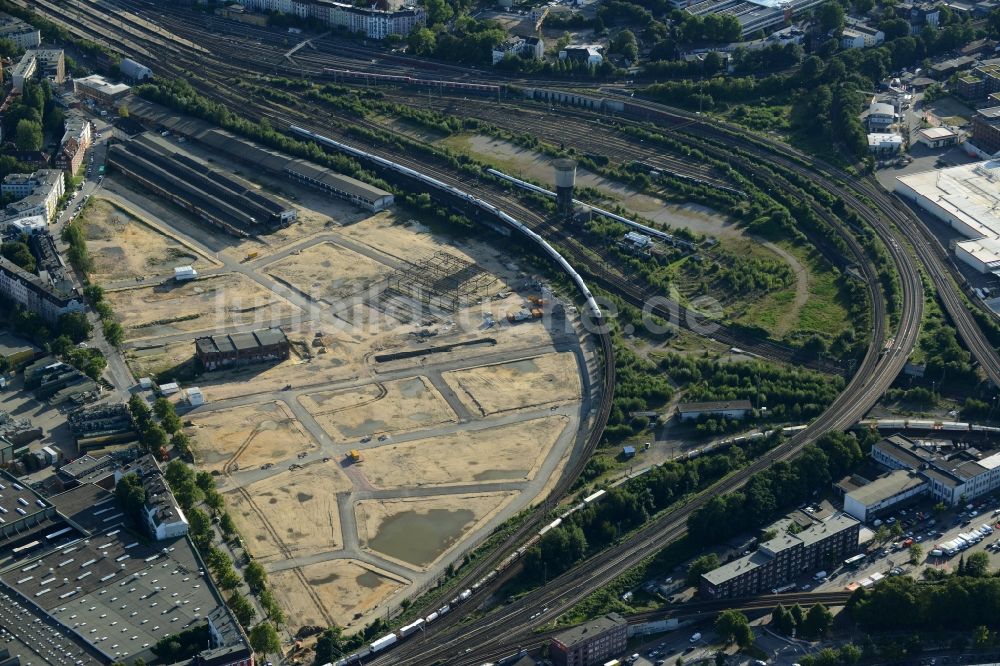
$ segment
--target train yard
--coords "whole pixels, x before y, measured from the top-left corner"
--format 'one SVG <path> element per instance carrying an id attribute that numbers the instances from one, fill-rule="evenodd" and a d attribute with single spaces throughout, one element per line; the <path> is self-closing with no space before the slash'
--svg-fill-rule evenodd
<path id="1" fill-rule="evenodd" d="M 685 533 L 687 517 L 715 494 L 739 488 L 754 473 L 789 458 L 826 431 L 844 429 L 863 417 L 901 370 L 917 340 L 925 293 L 918 266 L 927 271 L 960 335 L 990 379 L 1000 384 L 1000 359 L 969 312 L 947 264 L 947 254 L 908 211 L 871 181 L 853 176 L 769 140 L 690 114 L 631 99 L 614 117 L 600 111 L 560 107 L 559 117 L 545 112 L 548 105 L 508 98 L 488 84 L 483 92 L 491 101 L 450 98 L 446 94 L 425 103 L 440 111 L 465 113 L 503 127 L 513 122 L 511 110 L 526 107 L 533 115 L 534 131 L 551 143 L 572 145 L 587 137 L 577 149 L 602 154 L 618 163 L 641 162 L 670 173 L 725 187 L 733 186 L 720 175 L 615 132 L 615 125 L 669 127 L 684 144 L 731 164 L 759 188 L 768 184 L 792 197 L 811 202 L 814 213 L 835 232 L 841 252 L 826 239 L 812 239 L 828 259 L 840 267 L 856 266 L 867 286 L 873 315 L 868 349 L 843 392 L 818 419 L 778 447 L 670 514 L 658 517 L 623 540 L 515 602 L 463 624 L 458 623 L 516 568 L 518 556 L 547 520 L 597 444 L 608 418 L 615 381 L 614 354 L 607 331 L 595 335 L 603 364 L 592 395 L 596 408 L 587 438 L 533 516 L 451 584 L 461 592 L 427 629 L 369 664 L 474 664 L 544 640 L 531 629 L 551 622 L 585 596 Z M 298 52 L 293 63 L 279 53 L 279 39 L 274 32 L 244 27 L 231 44 L 212 30 L 238 30 L 215 17 L 204 17 L 205 30 L 191 25 L 177 9 L 159 13 L 157 29 L 143 28 L 138 15 L 148 11 L 144 3 L 123 3 L 132 11 L 117 23 L 102 18 L 91 3 L 76 3 L 84 16 L 39 0 L 36 10 L 52 15 L 83 36 L 122 37 L 121 49 L 137 55 L 163 53 L 164 74 L 177 74 L 197 63 L 207 83 L 198 85 L 199 92 L 245 114 L 348 155 L 388 177 L 512 228 L 573 279 L 588 316 L 598 322 L 602 313 L 587 284 L 598 285 L 640 307 L 656 294 L 632 283 L 612 262 L 585 250 L 567 229 L 559 227 L 490 177 L 473 178 L 428 161 L 400 155 L 387 147 L 362 145 L 344 129 L 344 122 L 384 132 L 377 123 L 356 118 L 320 120 L 329 113 L 305 102 L 295 108 L 245 97 L 230 81 L 242 66 L 264 74 L 330 76 L 329 68 L 357 68 L 369 51 L 345 49 L 334 53 L 325 46 Z M 884 297 L 880 269 L 849 227 L 811 193 L 821 191 L 843 202 L 874 234 L 889 257 L 898 283 L 898 298 L 889 304 Z M 711 334 L 713 340 L 782 362 L 801 362 L 791 348 L 720 325 Z M 267 55 L 250 63 L 238 47 L 250 38 L 272 46 Z M 380 64 L 394 75 L 421 78 L 415 60 Z M 680 324 L 693 318 L 680 303 L 670 303 L 658 311 L 667 317 L 680 311 Z M 461 68 L 449 68 L 436 81 L 449 76 L 460 82 L 471 73 Z M 211 57 L 192 46 L 211 36 Z M 441 610 L 440 600 L 428 604 L 426 617 Z M 811 362 L 821 370 L 843 372 L 839 367 Z M 414 99 L 404 88 L 398 99 Z M 174 35 L 163 37 L 164 26 Z"/>

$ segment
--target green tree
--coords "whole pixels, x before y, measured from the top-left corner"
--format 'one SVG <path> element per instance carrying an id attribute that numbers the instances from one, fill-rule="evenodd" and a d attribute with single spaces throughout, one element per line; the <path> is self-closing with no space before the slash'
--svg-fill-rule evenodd
<path id="1" fill-rule="evenodd" d="M 851 643 L 849 643 L 842 646 L 839 651 L 840 663 L 846 666 L 852 666 L 860 661 L 862 656 L 862 650 L 857 646 Z"/>
<path id="2" fill-rule="evenodd" d="M 876 543 L 880 544 L 884 544 L 891 538 L 891 534 L 890 530 L 888 526 L 882 523 L 877 529 L 875 535 L 875 539 Z"/>
<path id="3" fill-rule="evenodd" d="M 230 514 L 226 513 L 223 513 L 220 518 L 219 525 L 225 535 L 230 536 L 237 533 L 236 525 Z"/>
<path id="4" fill-rule="evenodd" d="M 147 451 L 156 452 L 161 448 L 165 447 L 168 442 L 168 437 L 166 432 L 159 424 L 152 424 L 145 428 L 140 437 L 141 442 Z"/>
<path id="5" fill-rule="evenodd" d="M 976 551 L 971 554 L 965 562 L 965 567 L 964 574 L 971 577 L 982 578 L 990 575 L 990 559 L 988 554 L 983 551 Z"/>
<path id="6" fill-rule="evenodd" d="M 129 110 L 127 105 L 123 104 L 118 107 L 117 112 L 119 118 L 128 118 L 130 114 Z"/>
<path id="7" fill-rule="evenodd" d="M 733 610 L 724 610 L 718 617 L 715 624 L 716 631 L 721 639 L 727 644 L 735 642 L 742 648 L 747 647 L 753 643 L 754 636 L 747 617 L 741 612 Z"/>
<path id="8" fill-rule="evenodd" d="M 133 394 L 129 399 L 128 404 L 129 410 L 137 426 L 141 429 L 149 422 L 150 414 L 150 410 L 144 398 L 138 394 Z"/>
<path id="9" fill-rule="evenodd" d="M 33 273 L 36 268 L 36 260 L 29 247 L 25 242 L 19 241 L 13 241 L 0 244 L 0 254 L 7 259 L 26 271 Z"/>
<path id="10" fill-rule="evenodd" d="M 104 336 L 108 343 L 115 347 L 121 347 L 124 341 L 125 335 L 124 329 L 119 323 L 112 320 L 104 321 L 103 328 Z"/>
<path id="11" fill-rule="evenodd" d="M 26 119 L 21 119 L 17 124 L 15 132 L 15 145 L 19 151 L 35 151 L 40 150 L 43 144 L 43 134 L 41 124 L 35 121 Z"/>
<path id="12" fill-rule="evenodd" d="M 611 42 L 611 51 L 615 53 L 620 53 L 633 64 L 638 60 L 638 44 L 635 34 L 631 31 L 626 29 L 618 33 Z"/>
<path id="13" fill-rule="evenodd" d="M 171 444 L 182 456 L 190 452 L 190 438 L 183 431 L 178 431 L 172 435 L 170 442 Z"/>
<path id="14" fill-rule="evenodd" d="M 918 565 L 923 559 L 923 548 L 918 544 L 915 543 L 909 547 L 909 562 L 913 565 Z"/>
<path id="15" fill-rule="evenodd" d="M 90 336 L 92 331 L 92 326 L 84 313 L 67 313 L 60 316 L 58 322 L 58 326 L 59 334 L 68 336 L 75 343 L 85 342 Z"/>
<path id="16" fill-rule="evenodd" d="M 234 591 L 228 600 L 228 604 L 238 622 L 245 628 L 249 627 L 256 615 L 256 612 L 251 602 L 244 595 L 237 591 Z"/>
<path id="17" fill-rule="evenodd" d="M 820 6 L 817 11 L 820 29 L 825 33 L 832 33 L 839 36 L 843 30 L 845 14 L 843 6 L 835 0 L 830 0 Z"/>
<path id="18" fill-rule="evenodd" d="M 194 506 L 186 512 L 189 523 L 189 534 L 199 551 L 205 552 L 210 548 L 213 535 L 210 517 L 203 511 Z"/>
<path id="19" fill-rule="evenodd" d="M 118 500 L 127 516 L 138 526 L 145 526 L 144 517 L 145 512 L 144 505 L 146 499 L 145 490 L 137 474 L 130 473 L 122 476 L 116 485 L 115 492 Z"/>
<path id="20" fill-rule="evenodd" d="M 252 648 L 259 654 L 263 655 L 268 654 L 279 653 L 281 649 L 281 642 L 277 631 L 274 625 L 268 622 L 262 622 L 251 629 L 248 637 Z"/>
<path id="21" fill-rule="evenodd" d="M 263 566 L 255 560 L 247 565 L 243 573 L 244 579 L 252 592 L 256 594 L 261 592 L 267 586 L 267 573 Z"/>
<path id="22" fill-rule="evenodd" d="M 342 629 L 338 626 L 334 625 L 323 632 L 318 639 L 315 648 L 315 658 L 314 665 L 317 666 L 335 661 L 344 651 L 344 647 Z"/>
<path id="23" fill-rule="evenodd" d="M 792 635 L 796 627 L 795 620 L 791 613 L 781 604 L 779 604 L 772 615 L 772 620 L 777 630 L 784 635 Z"/>
<path id="24" fill-rule="evenodd" d="M 168 463 L 165 472 L 165 477 L 182 508 L 187 509 L 203 500 L 203 494 L 195 482 L 195 475 L 192 469 L 181 460 L 176 459 Z M 152 426 L 147 431 L 160 428 L 158 426 Z M 166 433 L 159 429 L 163 434 L 164 441 L 166 441 Z"/>
<path id="25" fill-rule="evenodd" d="M 832 624 L 833 620 L 833 616 L 824 604 L 814 604 L 806 614 L 800 627 L 800 633 L 806 636 L 818 638 L 824 636 Z"/>
<path id="26" fill-rule="evenodd" d="M 169 414 L 176 414 L 174 405 L 167 399 L 163 397 L 159 397 L 154 401 L 153 410 L 157 416 L 157 417 L 161 419 L 165 417 Z"/>
<path id="27" fill-rule="evenodd" d="M 181 420 L 176 413 L 170 413 L 162 418 L 161 425 L 166 432 L 172 434 L 179 432 L 182 426 Z"/>
<path id="28" fill-rule="evenodd" d="M 981 649 L 991 647 L 995 640 L 995 634 L 986 626 L 978 626 L 974 628 L 972 637 L 973 639 L 973 645 L 977 648 Z"/>
<path id="29" fill-rule="evenodd" d="M 718 556 L 714 553 L 710 553 L 697 558 L 689 565 L 686 577 L 686 585 L 696 587 L 700 585 L 701 575 L 709 572 L 719 567 L 720 563 Z"/>
<path id="30" fill-rule="evenodd" d="M 436 36 L 434 32 L 425 27 L 416 27 L 410 34 L 408 38 L 408 43 L 409 51 L 415 55 L 428 55 L 433 54 L 436 48 Z"/>

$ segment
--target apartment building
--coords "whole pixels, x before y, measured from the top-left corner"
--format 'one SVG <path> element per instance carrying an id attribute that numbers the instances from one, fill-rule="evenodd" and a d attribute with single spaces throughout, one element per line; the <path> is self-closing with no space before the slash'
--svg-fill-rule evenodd
<path id="1" fill-rule="evenodd" d="M 4 178 L 0 191 L 5 196 L 10 196 L 18 199 L 7 206 L 2 215 L 2 220 L 6 222 L 32 216 L 43 216 L 46 220 L 51 222 L 56 212 L 59 200 L 65 192 L 65 185 L 62 171 L 55 169 L 43 169 L 31 174 L 10 174 Z"/>
<path id="2" fill-rule="evenodd" d="M 555 636 L 550 640 L 549 657 L 556 666 L 600 666 L 625 652 L 627 645 L 628 624 L 624 618 L 616 613 L 609 613 L 600 618 L 567 630 Z"/>
<path id="3" fill-rule="evenodd" d="M 857 551 L 860 528 L 860 523 L 848 515 L 841 513 L 817 522 L 796 534 L 785 533 L 759 545 L 756 551 L 702 575 L 700 590 L 705 599 L 720 599 L 753 596 L 770 590 L 793 580 L 804 572 L 814 572 L 823 568 L 826 562 L 839 560 Z"/>
<path id="4" fill-rule="evenodd" d="M 422 7 L 408 6 L 393 10 L 380 9 L 374 4 L 368 7 L 359 7 L 346 3 L 329 0 L 246 0 L 243 4 L 244 8 L 264 12 L 279 12 L 305 18 L 312 18 L 332 27 L 341 27 L 351 32 L 365 34 L 368 38 L 381 40 L 391 34 L 408 35 L 415 27 L 425 25 L 425 12 Z"/>

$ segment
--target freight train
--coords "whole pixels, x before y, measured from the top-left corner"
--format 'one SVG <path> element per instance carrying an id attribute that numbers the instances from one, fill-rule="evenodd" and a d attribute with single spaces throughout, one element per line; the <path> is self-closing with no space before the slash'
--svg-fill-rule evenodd
<path id="1" fill-rule="evenodd" d="M 546 533 L 562 524 L 564 520 L 574 513 L 602 499 L 606 494 L 606 490 L 598 490 L 564 512 L 557 518 L 543 527 L 526 542 L 470 588 L 464 590 L 435 611 L 373 641 L 364 649 L 325 666 L 343 666 L 360 663 L 368 657 L 385 651 L 424 629 L 439 618 L 449 613 L 455 605 L 456 606 L 470 599 L 475 593 L 522 557 L 528 549 L 537 543 Z"/>
<path id="2" fill-rule="evenodd" d="M 386 84 L 402 86 L 418 86 L 431 87 L 442 90 L 459 92 L 469 94 L 489 95 L 495 97 L 500 94 L 501 89 L 498 85 L 459 82 L 455 81 L 422 79 L 404 75 L 378 74 L 348 70 L 324 68 L 324 74 L 332 77 L 337 81 L 358 81 L 373 84 Z"/>

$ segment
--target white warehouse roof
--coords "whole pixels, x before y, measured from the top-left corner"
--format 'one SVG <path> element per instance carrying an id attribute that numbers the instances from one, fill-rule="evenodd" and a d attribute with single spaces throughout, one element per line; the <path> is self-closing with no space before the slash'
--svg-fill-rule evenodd
<path id="1" fill-rule="evenodd" d="M 898 177 L 895 190 L 951 225 L 968 238 L 1000 237 L 1000 160 L 991 160 L 942 169 L 920 172 Z"/>
<path id="2" fill-rule="evenodd" d="M 1000 267 L 1000 238 L 994 237 L 982 237 L 984 238 L 963 241 L 956 243 L 956 248 L 959 248 L 977 261 L 982 263 L 988 270 L 994 270 Z"/>

